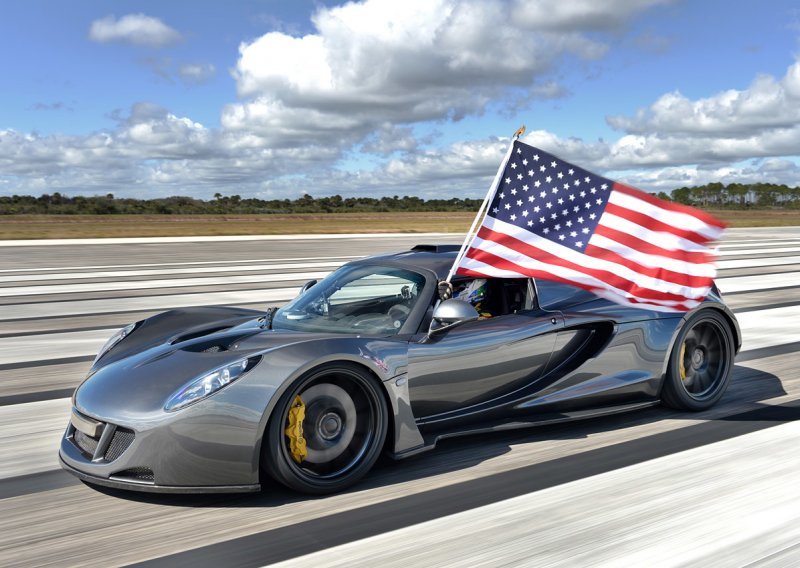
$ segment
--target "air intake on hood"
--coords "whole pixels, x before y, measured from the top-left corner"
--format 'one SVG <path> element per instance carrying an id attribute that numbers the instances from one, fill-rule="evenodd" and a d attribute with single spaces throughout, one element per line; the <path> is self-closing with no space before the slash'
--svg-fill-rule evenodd
<path id="1" fill-rule="evenodd" d="M 216 327 L 206 328 L 179 336 L 172 340 L 171 343 L 173 345 L 194 339 L 215 333 L 225 330 L 230 329 L 232 326 L 220 326 Z"/>

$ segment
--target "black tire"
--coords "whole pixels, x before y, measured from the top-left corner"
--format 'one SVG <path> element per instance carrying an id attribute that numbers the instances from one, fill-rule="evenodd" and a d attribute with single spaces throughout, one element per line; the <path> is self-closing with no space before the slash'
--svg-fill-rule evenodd
<path id="1" fill-rule="evenodd" d="M 269 421 L 262 446 L 261 461 L 262 469 L 277 481 L 298 492 L 320 495 L 338 492 L 355 483 L 369 471 L 381 453 L 388 431 L 388 413 L 386 403 L 379 382 L 359 365 L 343 362 L 319 367 L 294 383 L 281 398 Z M 289 424 L 289 412 L 297 396 L 301 396 L 306 414 L 302 426 L 309 454 L 299 463 L 292 456 L 289 438 L 285 431 Z"/>
<path id="2" fill-rule="evenodd" d="M 679 333 L 672 350 L 662 390 L 662 402 L 666 405 L 679 410 L 700 411 L 710 408 L 722 397 L 728 385 L 733 367 L 735 351 L 733 334 L 729 323 L 725 317 L 715 309 L 704 309 L 691 316 Z"/>

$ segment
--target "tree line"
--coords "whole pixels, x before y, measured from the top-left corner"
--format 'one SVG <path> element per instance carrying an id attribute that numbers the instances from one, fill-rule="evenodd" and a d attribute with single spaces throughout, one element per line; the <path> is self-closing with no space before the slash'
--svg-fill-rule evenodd
<path id="1" fill-rule="evenodd" d="M 280 199 L 266 200 L 235 195 L 225 196 L 217 192 L 213 199 L 205 200 L 184 196 L 147 199 L 117 198 L 112 194 L 97 196 L 67 196 L 57 192 L 36 197 L 25 195 L 0 196 L 0 214 L 48 214 L 71 215 L 156 214 L 179 215 L 226 214 L 272 214 L 362 212 L 423 212 L 477 211 L 482 200 L 465 198 L 437 199 L 423 199 L 415 196 L 369 197 L 343 197 L 339 195 L 315 197 L 306 194 L 296 199 Z M 686 204 L 716 209 L 775 208 L 800 208 L 800 187 L 772 184 L 724 184 L 716 182 L 700 186 L 676 188 L 669 194 L 662 192 L 656 194 L 661 198 Z"/>

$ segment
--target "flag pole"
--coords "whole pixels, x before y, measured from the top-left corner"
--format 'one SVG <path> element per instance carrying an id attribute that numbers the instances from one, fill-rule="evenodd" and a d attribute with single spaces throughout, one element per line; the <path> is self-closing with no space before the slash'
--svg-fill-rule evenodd
<path id="1" fill-rule="evenodd" d="M 457 268 L 460 262 L 463 258 L 470 243 L 474 240 L 474 235 L 476 228 L 483 217 L 500 184 L 503 172 L 512 153 L 514 142 L 520 138 L 525 132 L 525 127 L 523 124 L 514 134 L 504 158 L 489 189 L 469 230 L 454 262 L 450 269 L 445 281 L 449 283 Z"/>

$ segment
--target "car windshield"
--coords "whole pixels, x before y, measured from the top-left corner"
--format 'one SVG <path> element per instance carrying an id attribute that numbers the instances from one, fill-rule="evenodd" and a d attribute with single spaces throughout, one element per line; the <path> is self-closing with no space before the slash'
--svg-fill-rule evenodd
<path id="1" fill-rule="evenodd" d="M 353 265 L 340 268 L 277 311 L 273 319 L 273 328 L 301 331 L 387 335 L 397 334 L 412 311 L 425 284 L 425 278 L 420 274 L 399 268 L 373 265 Z"/>

